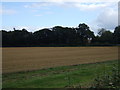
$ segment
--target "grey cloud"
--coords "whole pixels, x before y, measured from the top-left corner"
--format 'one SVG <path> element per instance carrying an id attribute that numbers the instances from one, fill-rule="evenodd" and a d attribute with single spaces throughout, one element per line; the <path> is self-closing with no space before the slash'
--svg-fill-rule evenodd
<path id="1" fill-rule="evenodd" d="M 113 9 L 107 9 L 99 15 L 96 20 L 96 22 L 99 27 L 101 27 L 112 30 L 113 29 L 118 25 L 118 11 Z"/>

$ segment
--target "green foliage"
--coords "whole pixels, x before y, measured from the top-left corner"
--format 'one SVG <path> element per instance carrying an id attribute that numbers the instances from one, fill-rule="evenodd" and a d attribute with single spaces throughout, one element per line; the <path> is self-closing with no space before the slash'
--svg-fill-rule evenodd
<path id="1" fill-rule="evenodd" d="M 108 31 L 104 31 L 101 36 L 100 39 L 101 42 L 104 43 L 109 43 L 107 44 L 113 43 L 113 39 L 114 41 L 112 32 Z"/>
<path id="2" fill-rule="evenodd" d="M 102 28 L 100 29 L 98 29 L 98 35 L 100 36 L 107 30 L 103 28 Z"/>
<path id="3" fill-rule="evenodd" d="M 95 37 L 93 32 L 91 30 L 90 32 L 89 26 L 84 23 L 83 24 L 79 24 L 78 28 L 76 28 L 78 37 L 80 39 L 77 39 L 81 41 L 80 44 L 85 45 L 87 45 L 88 41 L 88 39 L 92 38 L 91 39 L 91 40 Z"/>
<path id="4" fill-rule="evenodd" d="M 79 24 L 77 28 L 65 27 L 60 26 L 56 26 L 52 28 L 45 28 L 38 31 L 33 32 L 35 33 L 29 32 L 25 29 L 20 30 L 16 30 L 14 27 L 14 31 L 8 31 L 2 30 L 2 46 L 5 47 L 9 47 L 32 46 L 87 46 L 89 45 L 96 46 L 94 45 L 98 46 L 103 45 L 101 46 L 109 45 L 113 45 L 120 44 L 120 26 L 116 27 L 113 33 L 108 30 L 104 29 L 105 28 L 99 29 L 98 36 L 96 36 L 93 34 L 95 33 L 90 30 L 89 26 L 84 23 L 80 24 Z"/>
<path id="5" fill-rule="evenodd" d="M 120 26 L 117 26 L 114 31 L 114 36 L 115 42 L 116 44 L 120 44 Z"/>
<path id="6" fill-rule="evenodd" d="M 114 88 L 112 89 L 118 88 L 116 89 L 120 88 L 120 73 L 118 67 L 119 66 L 114 65 L 112 69 L 111 73 L 106 73 L 102 75 L 97 77 L 98 78 L 95 78 L 93 86 L 90 88 Z"/>

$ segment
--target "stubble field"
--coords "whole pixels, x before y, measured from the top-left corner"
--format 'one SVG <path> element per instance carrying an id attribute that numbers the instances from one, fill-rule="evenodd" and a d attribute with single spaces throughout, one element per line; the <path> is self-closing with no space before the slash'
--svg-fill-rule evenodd
<path id="1" fill-rule="evenodd" d="M 28 71 L 41 69 L 46 68 L 61 66 L 74 65 L 79 64 L 92 63 L 105 61 L 110 60 L 117 60 L 118 58 L 118 48 L 116 47 L 15 47 L 13 48 L 2 48 L 2 67 L 3 73 L 7 73 L 23 71 Z"/>

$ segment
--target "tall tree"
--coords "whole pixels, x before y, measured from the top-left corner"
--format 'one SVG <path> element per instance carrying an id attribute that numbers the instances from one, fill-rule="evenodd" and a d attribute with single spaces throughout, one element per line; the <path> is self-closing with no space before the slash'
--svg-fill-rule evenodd
<path id="1" fill-rule="evenodd" d="M 109 31 L 104 31 L 101 36 L 100 38 L 103 44 L 104 43 L 109 44 L 113 44 L 113 33 Z"/>
<path id="2" fill-rule="evenodd" d="M 65 37 L 66 39 L 65 35 L 65 31 L 63 27 L 61 26 L 56 26 L 52 28 L 53 33 L 54 37 L 54 40 L 55 44 L 63 44 L 65 41 Z"/>
<path id="3" fill-rule="evenodd" d="M 120 26 L 117 26 L 114 31 L 114 39 L 116 44 L 120 44 Z"/>
<path id="4" fill-rule="evenodd" d="M 86 45 L 84 44 L 88 43 L 89 38 L 91 40 L 95 37 L 93 32 L 89 29 L 89 26 L 84 23 L 83 24 L 79 24 L 78 28 L 76 28 L 77 32 L 78 35 L 81 41 L 81 44 Z"/>
<path id="5" fill-rule="evenodd" d="M 52 43 L 52 31 L 46 28 L 41 30 L 40 30 L 33 33 L 34 39 L 35 39 L 35 43 L 39 45 L 43 45 Z"/>
<path id="6" fill-rule="evenodd" d="M 98 35 L 100 36 L 107 30 L 103 28 L 102 28 L 100 29 L 98 29 Z"/>

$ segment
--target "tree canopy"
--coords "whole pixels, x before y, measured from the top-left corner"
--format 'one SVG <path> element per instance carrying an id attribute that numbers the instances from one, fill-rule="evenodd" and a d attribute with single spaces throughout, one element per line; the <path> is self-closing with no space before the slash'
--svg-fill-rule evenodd
<path id="1" fill-rule="evenodd" d="M 2 46 L 5 47 L 11 47 L 28 46 L 77 46 L 94 45 L 113 45 L 120 44 L 120 26 L 117 26 L 114 31 L 113 33 L 109 30 L 107 30 L 103 28 L 99 29 L 98 35 L 96 36 L 95 36 L 93 31 L 91 31 L 88 25 L 84 23 L 80 24 L 79 23 L 78 27 L 74 28 L 69 27 L 55 26 L 52 28 L 51 29 L 47 28 L 42 29 L 34 32 L 29 32 L 25 29 L 20 30 L 16 30 L 14 27 L 14 31 L 9 31 L 1 30 L 2 32 Z"/>

